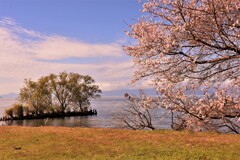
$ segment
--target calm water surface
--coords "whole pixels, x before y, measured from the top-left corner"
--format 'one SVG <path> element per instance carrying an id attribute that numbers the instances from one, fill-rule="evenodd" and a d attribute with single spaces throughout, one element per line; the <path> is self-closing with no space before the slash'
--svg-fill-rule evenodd
<path id="1" fill-rule="evenodd" d="M 117 128 L 117 122 L 114 116 L 115 115 L 123 108 L 126 103 L 125 103 L 123 98 L 113 97 L 109 97 L 105 98 L 102 98 L 98 100 L 93 100 L 91 103 L 92 108 L 97 110 L 98 114 L 93 116 L 70 117 L 62 118 L 47 119 L 31 120 L 24 120 L 10 121 L 5 124 L 4 122 L 0 122 L 0 125 L 9 125 L 30 126 L 58 126 L 77 127 L 81 127 L 102 128 Z M 168 117 L 164 119 L 159 118 L 159 114 L 164 113 L 164 111 L 156 111 L 158 112 L 154 112 L 154 122 L 153 122 L 158 128 L 162 128 L 169 129 L 170 127 L 170 118 Z M 0 116 L 2 117 L 4 114 L 4 110 L 12 104 L 16 102 L 14 99 L 0 99 Z"/>

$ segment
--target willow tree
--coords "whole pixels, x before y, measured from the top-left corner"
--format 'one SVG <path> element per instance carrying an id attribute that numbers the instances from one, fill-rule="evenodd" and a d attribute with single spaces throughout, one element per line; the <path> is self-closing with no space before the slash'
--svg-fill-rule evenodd
<path id="1" fill-rule="evenodd" d="M 94 85 L 95 81 L 93 78 L 87 75 L 86 76 L 74 75 L 74 74 L 71 76 L 75 77 L 75 83 L 73 83 L 74 87 L 73 87 L 71 92 L 73 96 L 73 98 L 72 102 L 79 107 L 80 111 L 82 112 L 89 108 L 90 102 L 90 98 L 96 98 L 100 97 L 100 95 L 101 91 L 97 85 Z"/>
<path id="2" fill-rule="evenodd" d="M 125 47 L 125 51 L 131 56 L 138 69 L 135 73 L 133 82 L 146 78 L 150 79 L 155 87 L 159 94 L 158 106 L 183 113 L 182 119 L 186 129 L 195 130 L 204 130 L 209 129 L 231 131 L 231 132 L 240 133 L 240 84 L 240 0 L 149 0 L 143 3 L 143 16 L 136 24 L 130 25 L 131 30 L 127 33 L 131 38 L 136 39 L 137 43 L 133 45 Z M 200 92 L 202 96 L 198 96 Z"/>
<path id="3" fill-rule="evenodd" d="M 66 109 L 71 103 L 73 96 L 71 93 L 71 84 L 69 82 L 71 78 L 70 78 L 68 73 L 64 72 L 63 72 L 58 75 L 52 74 L 46 78 L 50 79 L 49 80 L 49 86 L 51 89 L 52 93 L 54 96 L 54 97 L 58 103 L 60 107 L 60 111 L 63 112 L 66 110 Z"/>
<path id="4" fill-rule="evenodd" d="M 52 74 L 46 77 L 49 79 L 49 86 L 51 90 L 54 97 L 60 106 L 60 108 L 61 112 L 65 112 L 68 107 L 70 106 L 77 105 L 80 111 L 84 111 L 82 107 L 86 107 L 88 108 L 90 104 L 90 98 L 95 98 L 100 96 L 101 91 L 98 86 L 94 84 L 95 82 L 93 78 L 87 75 L 81 75 L 77 73 L 72 73 L 62 72 L 58 75 Z"/>
<path id="5" fill-rule="evenodd" d="M 27 107 L 28 111 L 29 111 L 36 115 L 40 115 L 49 108 L 52 104 L 51 93 L 48 86 L 48 81 L 46 78 L 42 78 L 37 82 L 35 82 L 30 79 L 29 80 L 25 80 L 25 84 L 23 88 L 21 88 L 19 96 L 19 100 Z"/>
<path id="6" fill-rule="evenodd" d="M 95 83 L 94 79 L 87 75 L 81 75 L 77 73 L 72 73 L 62 72 L 58 74 L 51 74 L 48 76 L 44 76 L 40 78 L 36 82 L 31 80 L 25 80 L 25 85 L 20 91 L 19 97 L 20 101 L 37 115 L 54 110 L 55 111 L 64 113 L 67 109 L 73 109 L 76 105 L 79 111 L 83 112 L 87 111 L 90 104 L 90 98 L 95 98 L 100 97 L 101 90 L 99 88 Z"/>

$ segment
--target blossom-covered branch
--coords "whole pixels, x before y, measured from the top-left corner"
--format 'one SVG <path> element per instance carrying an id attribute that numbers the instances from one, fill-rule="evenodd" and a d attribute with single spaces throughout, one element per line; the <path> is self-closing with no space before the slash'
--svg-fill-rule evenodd
<path id="1" fill-rule="evenodd" d="M 130 31 L 126 33 L 132 38 L 137 40 L 137 44 L 124 47 L 127 54 L 131 56 L 135 64 L 138 68 L 135 73 L 133 80 L 135 82 L 146 77 L 150 78 L 160 96 L 160 106 L 175 111 L 183 113 L 182 117 L 186 122 L 186 128 L 190 128 L 191 124 L 198 124 L 196 128 L 205 128 L 218 130 L 223 128 L 227 128 L 236 133 L 240 133 L 240 126 L 239 122 L 240 112 L 240 43 L 240 0 L 147 0 L 143 5 L 143 16 L 136 24 L 130 25 Z"/>

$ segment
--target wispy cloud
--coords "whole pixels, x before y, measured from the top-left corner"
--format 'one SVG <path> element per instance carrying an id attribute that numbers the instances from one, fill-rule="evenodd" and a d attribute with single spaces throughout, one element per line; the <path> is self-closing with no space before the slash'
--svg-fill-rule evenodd
<path id="1" fill-rule="evenodd" d="M 8 17 L 2 17 L 0 20 L 1 27 L 2 26 L 16 26 L 16 22 L 12 19 Z"/>
<path id="2" fill-rule="evenodd" d="M 116 43 L 106 44 L 94 44 L 83 42 L 77 40 L 64 37 L 60 36 L 52 36 L 46 38 L 42 41 L 32 44 L 31 47 L 30 52 L 32 52 L 37 58 L 42 59 L 48 60 L 61 59 L 72 57 L 106 57 L 119 57 L 124 55 L 123 51 L 120 45 Z"/>
<path id="3" fill-rule="evenodd" d="M 51 73 L 58 73 L 62 71 L 77 72 L 81 74 L 89 74 L 97 81 L 103 90 L 114 90 L 128 88 L 133 70 L 131 61 L 127 57 L 122 50 L 121 44 L 115 42 L 107 44 L 97 43 L 89 43 L 79 40 L 59 35 L 45 35 L 35 31 L 24 28 L 17 24 L 13 19 L 4 17 L 0 21 L 0 94 L 11 92 L 18 92 L 23 83 L 24 78 L 31 78 L 35 80 L 41 76 Z M 89 64 L 85 63 L 84 64 L 58 63 L 55 60 L 70 58 L 72 57 L 79 58 L 97 58 L 101 57 L 107 58 L 111 57 L 111 61 L 108 60 Z M 119 58 L 123 59 L 121 63 L 117 63 Z"/>
<path id="4" fill-rule="evenodd" d="M 0 19 L 0 25 L 1 27 L 6 29 L 14 33 L 23 34 L 27 36 L 29 36 L 37 38 L 46 38 L 46 36 L 38 32 L 24 28 L 19 25 L 11 18 L 7 17 L 4 17 Z"/>

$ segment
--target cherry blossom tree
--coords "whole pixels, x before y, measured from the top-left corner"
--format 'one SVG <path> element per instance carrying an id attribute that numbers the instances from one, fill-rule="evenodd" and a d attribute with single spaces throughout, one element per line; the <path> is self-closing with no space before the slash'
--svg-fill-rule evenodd
<path id="1" fill-rule="evenodd" d="M 142 17 L 136 24 L 130 25 L 130 31 L 126 34 L 137 41 L 134 45 L 124 47 L 127 54 L 131 56 L 134 63 L 137 67 L 133 80 L 135 82 L 147 78 L 151 80 L 156 89 L 159 94 L 158 106 L 174 111 L 182 113 L 179 119 L 186 129 L 197 131 L 204 130 L 215 130 L 219 131 L 240 133 L 240 49 L 240 0 L 148 0 L 143 2 Z"/>
<path id="2" fill-rule="evenodd" d="M 131 96 L 127 93 L 125 93 L 126 103 L 124 107 L 116 114 L 114 116 L 118 123 L 117 125 L 121 128 L 126 128 L 135 130 L 144 129 L 155 130 L 156 128 L 153 123 L 153 114 L 151 111 L 151 110 L 153 107 L 154 103 L 152 98 L 147 96 L 143 91 L 140 91 L 140 93 L 139 97 L 132 95 Z"/>

